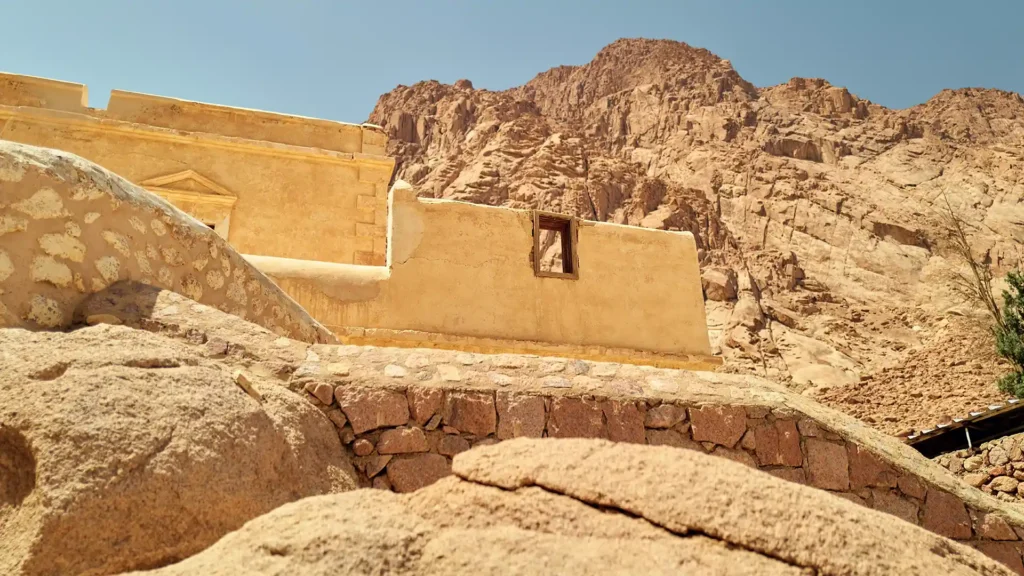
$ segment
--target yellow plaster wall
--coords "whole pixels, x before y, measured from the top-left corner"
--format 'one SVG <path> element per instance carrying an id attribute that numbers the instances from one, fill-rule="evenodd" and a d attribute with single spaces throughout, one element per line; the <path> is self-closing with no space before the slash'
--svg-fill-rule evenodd
<path id="1" fill-rule="evenodd" d="M 385 262 L 386 192 L 395 161 L 382 155 L 385 136 L 376 128 L 116 92 L 107 112 L 81 108 L 75 113 L 67 112 L 76 86 L 82 99 L 85 86 L 49 81 L 18 84 L 18 90 L 8 89 L 23 77 L 0 75 L 0 139 L 70 151 L 93 161 L 138 184 L 191 169 L 237 197 L 230 216 L 227 240 L 240 252 L 306 260 L 379 265 Z"/>
<path id="2" fill-rule="evenodd" d="M 531 212 L 417 198 L 409 187 L 397 184 L 391 193 L 390 268 L 321 265 L 249 256 L 249 260 L 271 277 L 316 318 L 344 338 L 347 333 L 369 341 L 397 339 L 444 341 L 428 335 L 439 334 L 491 342 L 486 349 L 523 348 L 527 342 L 576 347 L 587 357 L 599 357 L 630 350 L 675 357 L 710 357 L 710 352 L 695 243 L 690 234 L 658 231 L 601 223 L 581 222 L 578 242 L 579 280 L 536 277 L 532 263 L 532 217 Z"/>
<path id="3" fill-rule="evenodd" d="M 106 117 L 129 122 L 193 132 L 206 132 L 235 137 L 352 153 L 361 153 L 383 155 L 386 138 L 381 130 L 368 129 L 364 126 L 262 111 L 209 104 L 118 90 L 113 90 L 106 112 Z"/>
<path id="4" fill-rule="evenodd" d="M 87 89 L 85 85 L 29 76 L 0 73 L 0 105 L 11 106 L 28 106 L 73 112 L 83 112 L 87 105 Z"/>

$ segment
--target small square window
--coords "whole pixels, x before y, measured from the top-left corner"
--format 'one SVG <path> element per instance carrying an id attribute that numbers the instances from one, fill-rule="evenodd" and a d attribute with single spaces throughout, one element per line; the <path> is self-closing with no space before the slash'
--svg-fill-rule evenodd
<path id="1" fill-rule="evenodd" d="M 578 260 L 576 248 L 577 234 L 576 218 L 553 213 L 534 211 L 533 216 L 534 224 L 533 240 L 534 238 L 533 255 L 534 270 L 536 276 L 572 279 L 578 279 Z"/>

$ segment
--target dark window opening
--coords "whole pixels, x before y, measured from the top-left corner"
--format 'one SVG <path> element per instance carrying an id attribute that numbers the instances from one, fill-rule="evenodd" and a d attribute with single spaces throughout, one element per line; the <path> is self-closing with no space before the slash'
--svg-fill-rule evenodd
<path id="1" fill-rule="evenodd" d="M 578 279 L 578 260 L 576 248 L 577 233 L 576 220 L 571 217 L 553 213 L 535 211 L 534 216 L 533 251 L 534 269 L 536 276 L 574 279 Z"/>

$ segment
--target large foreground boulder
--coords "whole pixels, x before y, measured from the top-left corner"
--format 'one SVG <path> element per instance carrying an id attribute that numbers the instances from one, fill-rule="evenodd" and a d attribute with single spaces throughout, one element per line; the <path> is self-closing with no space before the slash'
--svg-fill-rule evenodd
<path id="1" fill-rule="evenodd" d="M 976 551 L 902 521 L 814 489 L 790 483 L 724 459 L 669 447 L 641 446 L 597 440 L 516 439 L 462 453 L 454 459 L 454 476 L 404 496 L 370 489 L 306 499 L 282 507 L 251 522 L 195 557 L 153 572 L 162 576 L 186 575 L 355 574 L 582 574 L 937 575 L 1010 575 L 1012 571 Z"/>
<path id="2" fill-rule="evenodd" d="M 355 488 L 352 473 L 333 425 L 311 403 L 275 384 L 239 379 L 226 367 L 203 358 L 182 342 L 122 326 L 100 325 L 69 333 L 34 332 L 18 329 L 0 330 L 0 575 L 105 574 L 164 565 L 196 554 L 245 522 L 279 506 L 304 497 Z"/>

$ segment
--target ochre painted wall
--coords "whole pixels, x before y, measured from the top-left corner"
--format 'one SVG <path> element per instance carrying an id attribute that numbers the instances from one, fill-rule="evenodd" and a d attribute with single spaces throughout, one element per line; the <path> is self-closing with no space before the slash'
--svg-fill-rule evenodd
<path id="1" fill-rule="evenodd" d="M 27 106 L 72 112 L 82 112 L 86 110 L 88 94 L 85 85 L 68 82 L 28 76 L 0 73 L 0 105 L 7 106 Z"/>
<path id="2" fill-rule="evenodd" d="M 391 192 L 390 268 L 320 265 L 268 258 L 249 258 L 319 320 L 344 337 L 356 326 L 400 339 L 406 331 L 518 342 L 537 342 L 599 349 L 588 357 L 606 357 L 605 349 L 634 350 L 673 356 L 710 357 L 695 240 L 687 233 L 656 231 L 604 223 L 580 222 L 578 237 L 579 279 L 537 278 L 532 267 L 532 213 L 449 201 L 418 199 L 412 189 L 400 182 Z"/>
<path id="3" fill-rule="evenodd" d="M 138 184 L 191 170 L 236 198 L 230 216 L 227 240 L 240 252 L 298 259 L 344 263 L 383 264 L 385 259 L 386 192 L 395 161 L 383 155 L 384 134 L 374 127 L 331 122 L 115 91 L 107 111 L 84 108 L 85 86 L 0 74 L 0 139 L 70 151 L 95 162 Z M 166 186 L 205 190 L 194 182 L 172 182 Z M 69 113 L 76 97 L 83 106 Z"/>

